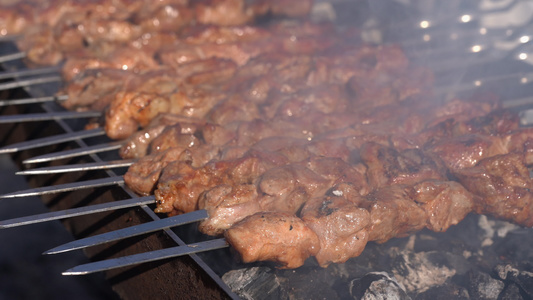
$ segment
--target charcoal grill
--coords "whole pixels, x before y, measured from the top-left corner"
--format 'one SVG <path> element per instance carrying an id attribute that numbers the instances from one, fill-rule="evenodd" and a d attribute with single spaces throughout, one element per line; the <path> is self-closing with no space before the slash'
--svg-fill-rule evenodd
<path id="1" fill-rule="evenodd" d="M 476 6 L 466 7 L 462 1 L 449 1 L 451 10 L 436 12 L 438 4 L 433 3 L 419 6 L 419 14 L 405 18 L 384 20 L 379 18 L 384 7 L 366 7 L 376 15 L 361 25 L 368 40 L 375 43 L 389 42 L 402 44 L 412 61 L 432 68 L 436 75 L 436 94 L 440 97 L 467 97 L 481 91 L 495 92 L 505 99 L 504 106 L 521 112 L 523 125 L 533 124 L 533 72 L 532 61 L 533 18 L 525 19 L 515 26 L 499 27 L 490 23 L 490 15 L 509 12 L 523 1 L 514 1 L 481 13 Z M 275 286 L 264 284 L 256 290 L 271 288 L 271 295 L 265 294 L 265 298 L 279 296 L 290 289 L 297 290 L 296 295 L 302 295 L 302 282 L 312 276 L 304 273 L 313 273 L 316 279 L 329 281 L 324 277 L 334 273 L 341 277 L 356 274 L 362 277 L 365 273 L 383 265 L 378 256 L 394 248 L 412 248 L 413 237 L 391 241 L 384 245 L 369 245 L 361 257 L 351 260 L 343 266 L 334 266 L 324 270 L 316 270 L 312 264 L 296 271 L 276 271 L 263 264 L 245 266 L 238 264 L 213 265 L 215 261 L 231 261 L 231 253 L 228 249 L 216 250 L 208 254 L 196 254 L 107 271 L 106 276 L 119 296 L 126 298 L 180 298 L 184 295 L 195 295 L 199 298 L 239 298 L 221 278 L 225 271 L 247 267 L 251 270 L 267 268 L 266 279 L 283 278 L 287 281 Z M 202 241 L 209 237 L 196 235 L 193 224 L 85 249 L 90 260 L 101 260 Z M 83 237 L 111 231 L 159 219 L 151 205 L 140 205 L 135 207 L 68 219 L 63 222 L 75 237 Z M 122 184 L 118 184 L 57 194 L 42 195 L 42 200 L 52 210 L 60 210 L 139 197 Z M 11 145 L 36 138 L 83 131 L 85 119 L 58 119 L 49 121 L 0 124 L 3 145 Z M 120 176 L 125 172 L 124 168 L 43 175 L 27 177 L 30 185 L 38 187 Z M 38 148 L 15 152 L 12 157 L 20 165 L 27 159 L 46 153 L 89 147 L 111 142 L 100 134 L 86 138 L 79 138 L 63 143 L 56 143 Z M 417 239 L 432 241 L 419 243 L 424 250 L 437 250 L 441 244 L 433 239 L 453 242 L 454 235 L 461 235 L 461 231 L 469 226 L 477 227 L 478 217 L 471 216 L 444 235 L 424 231 L 416 235 Z M 52 96 L 60 84 L 53 79 L 49 83 L 28 86 L 23 88 L 26 94 L 19 90 L 3 91 L 5 99 Z M 65 111 L 54 101 L 42 104 L 10 105 L 2 109 L 2 116 L 35 113 L 53 113 Z M 109 151 L 89 154 L 79 157 L 70 157 L 47 163 L 51 166 L 110 161 L 120 159 L 111 146 Z M 345 1 L 330 1 L 336 10 L 338 26 L 343 26 L 353 5 Z M 3 68 L 8 71 L 24 68 L 20 61 L 3 61 Z M 16 53 L 16 47 L 3 41 L 0 56 Z M 414 8 L 393 2 L 375 1 L 401 8 Z M 518 231 L 527 240 L 531 240 L 532 230 Z M 360 268 L 354 274 L 343 270 L 347 267 Z M 24 82 L 25 78 L 14 78 L 14 82 Z M 374 261 L 365 266 L 357 264 Z M 25 170 L 35 165 L 24 165 Z M 313 295 L 320 298 L 322 292 Z M 317 1 L 321 5 L 327 1 Z M 401 26 L 392 26 L 396 22 Z"/>

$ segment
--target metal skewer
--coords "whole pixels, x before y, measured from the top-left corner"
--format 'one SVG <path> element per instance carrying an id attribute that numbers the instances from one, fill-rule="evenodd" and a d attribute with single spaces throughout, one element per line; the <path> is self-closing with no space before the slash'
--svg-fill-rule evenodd
<path id="1" fill-rule="evenodd" d="M 30 158 L 23 161 L 24 164 L 35 163 L 39 163 L 46 162 L 68 158 L 76 157 L 108 151 L 114 150 L 118 149 L 122 147 L 123 143 L 121 140 L 116 142 L 107 143 L 75 149 L 68 150 L 41 155 Z"/>
<path id="2" fill-rule="evenodd" d="M 21 105 L 28 104 L 32 104 L 48 102 L 60 102 L 64 101 L 68 99 L 68 95 L 60 95 L 58 96 L 39 97 L 33 98 L 18 99 L 10 100 L 0 100 L 0 106 Z"/>
<path id="3" fill-rule="evenodd" d="M 105 134 L 105 130 L 99 128 L 95 129 L 82 131 L 63 134 L 42 138 L 32 140 L 24 142 L 17 143 L 4 147 L 0 148 L 0 154 L 7 153 L 11 153 L 23 150 L 31 149 L 39 147 L 57 144 L 64 142 L 91 137 L 100 136 Z"/>
<path id="4" fill-rule="evenodd" d="M 0 91 L 23 87 L 40 84 L 63 81 L 61 76 L 49 76 L 47 77 L 42 77 L 23 80 L 12 82 L 1 84 L 0 85 Z"/>
<path id="5" fill-rule="evenodd" d="M 19 53 L 14 53 L 6 55 L 0 56 L 0 63 L 3 63 L 9 61 L 25 58 L 26 56 L 26 52 L 17 52 Z M 14 36 L 10 36 L 10 37 L 0 37 L 0 42 L 7 41 L 15 40 Z M 12 39 L 8 39 L 11 37 Z"/>
<path id="6" fill-rule="evenodd" d="M 55 254 L 80 249 L 114 241 L 149 233 L 156 231 L 181 225 L 187 224 L 206 219 L 208 215 L 206 210 L 200 210 L 192 212 L 159 220 L 158 220 L 113 231 L 106 233 L 93 236 L 67 243 L 44 252 L 43 254 Z"/>
<path id="7" fill-rule="evenodd" d="M 98 111 L 87 111 L 83 112 L 69 111 L 64 112 L 54 112 L 40 113 L 30 114 L 14 115 L 0 116 L 0 124 L 7 123 L 33 122 L 38 121 L 42 121 L 62 119 L 73 119 L 86 118 L 99 117 L 102 113 Z"/>
<path id="8" fill-rule="evenodd" d="M 82 265 L 70 269 L 62 273 L 64 275 L 83 275 L 112 269 L 154 261 L 190 254 L 214 250 L 224 248 L 229 246 L 224 238 L 213 240 L 191 244 L 183 246 L 179 246 L 165 249 L 147 252 L 139 254 L 116 258 Z"/>
<path id="9" fill-rule="evenodd" d="M 147 196 L 149 197 L 144 197 L 111 202 L 107 203 L 93 205 L 59 211 L 40 214 L 0 221 L 0 229 L 10 228 L 19 226 L 32 224 L 55 220 L 103 212 L 144 205 L 155 203 L 155 196 Z"/>
<path id="10" fill-rule="evenodd" d="M 51 67 L 38 68 L 30 69 L 26 69 L 18 70 L 14 71 L 0 72 L 0 79 L 5 79 L 21 77 L 26 76 L 39 75 L 53 73 L 57 73 L 61 70 L 59 66 L 53 66 Z M 0 63 L 2 62 L 0 59 Z"/>
<path id="11" fill-rule="evenodd" d="M 88 163 L 48 167 L 38 168 L 21 171 L 16 172 L 17 175 L 30 175 L 49 174 L 64 173 L 80 171 L 100 170 L 105 169 L 119 168 L 124 167 L 128 167 L 133 164 L 137 160 L 115 160 L 113 161 L 109 161 Z"/>
<path id="12" fill-rule="evenodd" d="M 101 187 L 106 186 L 123 184 L 124 180 L 122 176 L 116 176 L 114 177 L 109 177 L 101 179 L 83 181 L 70 183 L 38 188 L 31 189 L 0 195 L 0 199 L 13 198 L 32 196 L 57 193 L 77 190 L 96 187 Z"/>

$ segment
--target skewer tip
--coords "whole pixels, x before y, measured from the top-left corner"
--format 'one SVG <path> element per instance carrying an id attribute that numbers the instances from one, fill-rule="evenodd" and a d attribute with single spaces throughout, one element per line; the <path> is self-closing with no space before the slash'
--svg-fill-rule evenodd
<path id="1" fill-rule="evenodd" d="M 43 252 L 42 255 L 49 255 L 62 253 L 67 252 L 71 250 L 76 250 L 74 249 L 67 249 L 61 246 L 60 246 L 53 248 Z"/>
<path id="2" fill-rule="evenodd" d="M 0 199 L 6 199 L 19 197 L 17 195 L 13 194 L 9 193 L 11 194 L 8 194 L 0 195 Z"/>
<path id="3" fill-rule="evenodd" d="M 89 274 L 89 272 L 83 271 L 77 271 L 73 270 L 76 268 L 72 268 L 72 269 L 67 270 L 63 272 L 62 271 L 62 275 L 66 276 L 77 275 L 84 275 Z"/>
<path id="4" fill-rule="evenodd" d="M 8 154 L 17 152 L 19 150 L 16 148 L 12 148 L 7 147 L 3 148 L 0 148 L 0 154 Z"/>

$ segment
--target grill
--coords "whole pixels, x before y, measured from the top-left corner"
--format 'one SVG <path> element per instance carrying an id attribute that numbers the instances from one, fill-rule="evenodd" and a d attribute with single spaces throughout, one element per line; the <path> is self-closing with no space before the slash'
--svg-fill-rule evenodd
<path id="1" fill-rule="evenodd" d="M 494 264 L 506 262 L 514 266 L 531 259 L 529 243 L 533 238 L 531 230 L 509 227 L 506 223 L 471 215 L 457 226 L 444 233 L 421 232 L 409 238 L 395 239 L 382 245 L 370 243 L 361 256 L 323 270 L 309 264 L 297 270 L 274 270 L 267 264 L 244 265 L 233 261 L 231 250 L 222 249 L 107 271 L 106 276 L 119 296 L 126 298 L 180 298 L 184 295 L 195 295 L 199 298 L 238 298 L 247 295 L 255 299 L 284 298 L 327 298 L 359 295 L 357 278 L 367 278 L 369 272 L 388 271 L 391 266 L 409 273 L 406 266 L 421 265 L 426 257 L 419 257 L 415 253 L 430 253 L 430 263 L 439 272 L 446 272 L 438 266 L 454 266 L 459 277 L 471 283 L 486 270 L 496 270 Z M 435 72 L 437 98 L 467 97 L 483 91 L 496 93 L 505 99 L 503 106 L 521 112 L 521 122 L 525 127 L 533 122 L 533 98 L 530 94 L 533 89 L 533 69 L 530 64 L 531 34 L 531 20 L 527 18 L 515 25 L 500 26 L 491 22 L 491 16 L 510 14 L 525 1 L 516 1 L 480 12 L 478 7 L 470 6 L 460 1 L 450 1 L 446 10 L 430 0 L 427 5 L 405 6 L 396 2 L 385 2 L 391 6 L 381 7 L 378 3 L 366 7 L 378 17 L 365 19 L 363 36 L 374 42 L 401 43 L 412 62 L 431 67 Z M 44 203 L 52 210 L 57 211 L 126 199 L 147 200 L 146 204 L 64 220 L 64 224 L 75 237 L 85 237 L 159 220 L 149 199 L 138 197 L 118 180 L 112 184 L 41 196 Z M 87 119 L 94 116 L 88 115 L 80 119 L 57 118 L 47 121 L 2 124 L 2 145 L 10 145 L 51 136 L 84 132 L 92 136 L 75 138 L 68 141 L 29 149 L 14 149 L 12 157 L 18 164 L 45 153 L 66 152 L 72 149 L 91 149 L 98 145 L 109 144 L 108 151 L 73 157 L 66 156 L 63 160 L 47 162 L 50 166 L 58 166 L 118 160 L 117 147 L 97 130 L 87 132 L 83 129 Z M 85 249 L 87 256 L 96 261 L 211 240 L 206 236 L 196 234 L 195 224 L 191 224 Z M 28 176 L 30 186 L 45 187 L 76 182 L 103 180 L 120 177 L 126 171 L 124 167 L 115 169 Z M 56 77 L 46 77 L 44 84 L 33 84 L 18 90 L 3 92 L 9 100 L 53 95 L 59 86 Z M 34 113 L 54 114 L 65 111 L 55 101 L 42 104 L 10 105 L 3 108 L 2 115 L 26 115 Z M 332 1 L 339 27 L 352 18 L 354 12 L 353 3 Z M 512 287 L 517 286 L 523 298 L 533 296 L 524 281 L 501 278 L 506 282 L 502 292 L 510 293 Z M 464 261 L 438 252 L 442 248 L 455 251 L 464 247 Z M 19 60 L 3 61 L 3 69 L 9 71 L 25 68 Z M 379 18 L 392 7 L 410 9 L 397 11 L 398 18 Z M 2 42 L 1 55 L 16 53 L 16 48 L 8 42 Z M 436 281 L 427 292 L 418 294 L 422 300 L 440 291 Z M 15 78 L 13 82 L 23 85 L 27 78 L 45 78 L 40 74 Z M 479 250 L 484 253 L 468 253 L 473 244 L 485 245 Z M 414 7 L 418 7 L 419 15 L 404 17 Z M 445 286 L 451 290 L 462 284 L 449 284 Z M 465 290 L 457 289 L 457 297 L 464 296 Z M 309 290 L 310 281 L 320 288 Z M 472 268 L 467 270 L 459 268 L 464 263 Z M 32 168 L 34 164 L 25 164 L 24 169 Z M 407 256 L 402 250 L 412 250 Z M 325 2 L 319 2 L 316 6 L 323 6 Z M 340 282 L 347 284 L 340 288 Z M 470 289 L 470 297 L 475 298 Z"/>

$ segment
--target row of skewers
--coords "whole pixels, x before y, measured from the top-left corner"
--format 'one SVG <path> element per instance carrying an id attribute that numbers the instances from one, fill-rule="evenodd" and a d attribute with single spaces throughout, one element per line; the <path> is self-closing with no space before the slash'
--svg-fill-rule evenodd
<path id="1" fill-rule="evenodd" d="M 204 233 L 217 236 L 223 235 L 245 261 L 272 260 L 285 268 L 299 268 L 309 256 L 315 256 L 321 266 L 343 262 L 360 254 L 368 241 L 382 242 L 425 228 L 440 232 L 459 222 L 470 212 L 488 214 L 529 227 L 533 226 L 530 180 L 527 167 L 531 162 L 531 130 L 520 128 L 518 115 L 501 109 L 499 102 L 486 95 L 472 100 L 434 100 L 431 71 L 411 65 L 401 49 L 394 45 L 372 46 L 361 43 L 357 30 L 339 30 L 328 24 L 316 24 L 303 20 L 281 20 L 261 26 L 242 24 L 250 21 L 259 7 L 270 7 L 261 11 L 303 17 L 311 8 L 306 1 L 298 12 L 281 12 L 275 5 L 247 6 L 243 1 L 178 3 L 179 11 L 195 11 L 194 17 L 184 18 L 165 4 L 155 10 L 181 24 L 175 27 L 155 27 L 141 34 L 133 34 L 147 24 L 170 24 L 169 20 L 156 22 L 142 7 L 126 16 L 112 14 L 97 18 L 66 18 L 76 9 L 53 13 L 69 23 L 46 23 L 38 18 L 30 22 L 48 25 L 35 36 L 45 37 L 43 44 L 29 33 L 19 43 L 30 62 L 42 64 L 29 53 L 55 53 L 45 64 L 54 65 L 63 60 L 61 74 L 67 83 L 57 97 L 66 108 L 78 111 L 74 116 L 95 117 L 105 112 L 105 120 L 95 118 L 89 123 L 86 135 L 106 134 L 122 141 L 105 146 L 120 148 L 121 157 L 128 160 L 116 165 L 131 165 L 124 177 L 93 181 L 93 186 L 124 182 L 137 193 L 148 197 L 119 204 L 157 203 L 156 212 L 180 216 L 162 220 L 163 225 L 150 225 L 150 230 L 172 226 L 189 215 L 188 222 L 204 219 L 198 228 Z M 215 21 L 228 19 L 226 10 L 220 7 L 232 7 L 245 21 L 228 24 Z M 221 12 L 222 17 L 201 21 L 212 12 Z M 212 247 L 226 246 L 225 240 L 214 240 Z M 113 29 L 121 21 L 131 29 Z M 77 41 L 76 46 L 66 48 L 64 41 Z M 116 39 L 110 32 L 119 32 Z"/>

